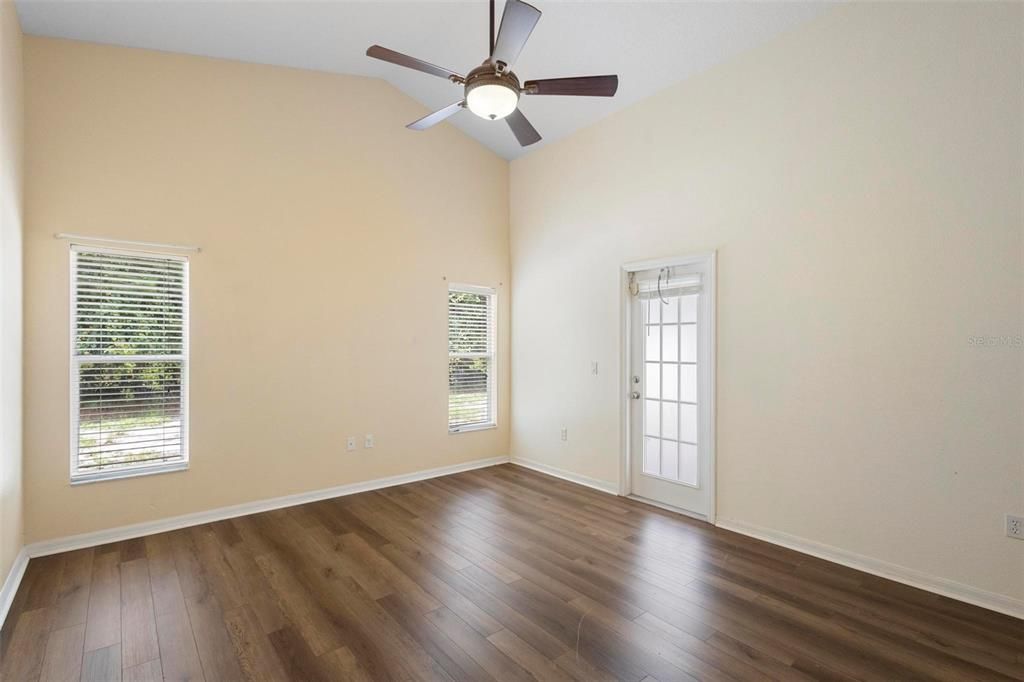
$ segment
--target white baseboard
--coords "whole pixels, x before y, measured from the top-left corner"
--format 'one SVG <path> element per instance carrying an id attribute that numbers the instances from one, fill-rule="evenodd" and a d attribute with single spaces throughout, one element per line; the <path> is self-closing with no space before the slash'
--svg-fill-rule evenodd
<path id="1" fill-rule="evenodd" d="M 5 621 L 15 595 L 20 585 L 28 563 L 29 556 L 24 546 L 16 556 L 11 568 L 0 590 L 0 627 L 2 627 Z"/>
<path id="2" fill-rule="evenodd" d="M 509 462 L 613 495 L 618 495 L 618 486 L 611 482 L 587 477 L 542 463 L 522 458 L 493 457 L 458 464 L 225 507 L 148 522 L 34 543 L 21 549 L 0 591 L 0 627 L 2 625 L 22 579 L 29 559 L 192 526 L 336 497 L 385 488 Z M 716 526 L 888 579 L 1019 618 L 1024 618 L 1024 601 L 984 590 L 800 537 L 738 521 L 719 518 Z"/>
<path id="3" fill-rule="evenodd" d="M 528 459 L 513 457 L 511 463 L 591 488 L 614 495 L 618 495 L 618 485 L 611 482 L 587 477 L 562 469 Z"/>
<path id="4" fill-rule="evenodd" d="M 719 519 L 716 526 L 868 573 L 940 595 L 1019 618 L 1024 618 L 1024 600 L 987 591 L 951 580 L 894 564 L 821 543 L 778 531 L 734 520 Z"/>
<path id="5" fill-rule="evenodd" d="M 508 462 L 508 456 L 499 456 L 361 482 L 219 508 L 147 522 L 98 531 L 33 543 L 23 548 L 28 557 L 34 558 L 178 529 L 301 504 L 395 486 Z"/>

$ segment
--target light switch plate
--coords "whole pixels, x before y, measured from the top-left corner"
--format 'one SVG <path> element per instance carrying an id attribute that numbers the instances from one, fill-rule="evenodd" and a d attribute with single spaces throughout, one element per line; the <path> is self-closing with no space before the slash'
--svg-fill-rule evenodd
<path id="1" fill-rule="evenodd" d="M 368 449 L 374 447 L 374 434 L 366 434 L 364 443 L 364 447 Z"/>
<path id="2" fill-rule="evenodd" d="M 347 439 L 346 449 L 350 452 L 356 450 L 356 438 L 353 436 L 349 436 Z"/>

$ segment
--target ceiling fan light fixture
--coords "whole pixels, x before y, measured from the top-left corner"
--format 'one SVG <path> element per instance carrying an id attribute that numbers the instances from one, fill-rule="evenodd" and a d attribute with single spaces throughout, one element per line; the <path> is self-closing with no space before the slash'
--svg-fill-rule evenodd
<path id="1" fill-rule="evenodd" d="M 503 83 L 496 82 L 478 84 L 473 87 L 467 87 L 466 98 L 466 105 L 469 110 L 480 117 L 489 120 L 496 120 L 504 118 L 513 112 L 517 107 L 519 96 L 518 91 Z"/>
<path id="2" fill-rule="evenodd" d="M 497 36 L 494 32 L 495 0 L 489 0 L 489 55 L 482 64 L 463 76 L 449 69 L 376 45 L 367 49 L 367 56 L 445 79 L 454 84 L 464 86 L 464 98 L 405 126 L 413 130 L 427 130 L 466 108 L 485 120 L 504 119 L 521 146 L 525 147 L 539 142 L 542 137 L 518 108 L 520 95 L 551 95 L 613 97 L 618 87 L 618 75 L 586 76 L 525 81 L 523 86 L 511 69 L 541 16 L 541 11 L 521 0 L 506 0 Z"/>

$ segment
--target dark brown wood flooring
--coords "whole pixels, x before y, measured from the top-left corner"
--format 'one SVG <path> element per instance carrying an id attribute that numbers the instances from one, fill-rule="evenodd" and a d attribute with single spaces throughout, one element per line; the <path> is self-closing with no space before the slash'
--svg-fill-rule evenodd
<path id="1" fill-rule="evenodd" d="M 31 560 L 0 638 L 0 676 L 4 680 L 408 680 L 805 680 L 809 679 L 946 680 L 1024 679 L 1024 622 L 885 580 L 512 465 L 500 466 Z"/>

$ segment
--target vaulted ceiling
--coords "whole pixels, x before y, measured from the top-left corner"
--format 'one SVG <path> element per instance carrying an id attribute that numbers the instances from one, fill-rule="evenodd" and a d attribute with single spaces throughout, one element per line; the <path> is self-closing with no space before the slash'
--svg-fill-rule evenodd
<path id="1" fill-rule="evenodd" d="M 366 58 L 365 48 L 376 43 L 465 74 L 487 56 L 487 3 L 482 0 L 458 2 L 335 1 L 142 0 L 90 1 L 18 0 L 18 10 L 25 33 L 382 78 L 424 105 L 424 114 L 461 99 L 461 88 L 441 79 Z M 523 79 L 614 73 L 621 77 L 616 98 L 525 97 L 520 108 L 545 139 L 536 145 L 521 149 L 505 124 L 482 120 L 465 110 L 448 121 L 508 160 L 565 136 L 662 89 L 766 41 L 829 8 L 824 2 L 625 2 L 529 0 L 544 13 L 514 70 Z M 504 0 L 499 0 L 497 11 L 499 18 Z"/>

